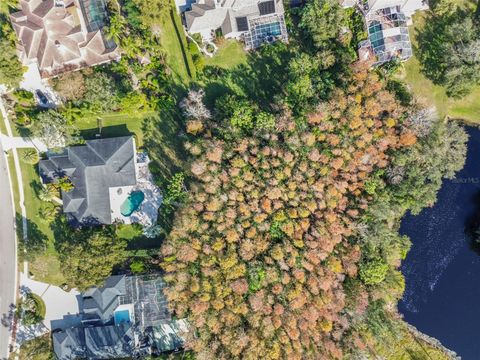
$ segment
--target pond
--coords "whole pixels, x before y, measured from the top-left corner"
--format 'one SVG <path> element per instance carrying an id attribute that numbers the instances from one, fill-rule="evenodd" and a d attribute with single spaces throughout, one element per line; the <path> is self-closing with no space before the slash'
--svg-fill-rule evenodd
<path id="1" fill-rule="evenodd" d="M 458 173 L 456 179 L 444 182 L 434 207 L 425 209 L 417 216 L 408 215 L 403 219 L 400 231 L 412 239 L 412 247 L 402 266 L 402 271 L 406 279 L 406 290 L 403 298 L 399 305 L 399 309 L 404 315 L 405 320 L 423 332 L 438 339 L 447 347 L 454 351 L 465 360 L 480 360 L 480 342 L 478 336 L 480 332 L 480 254 L 472 250 L 470 236 L 473 220 L 479 218 L 480 208 L 480 129 L 467 127 L 470 137 L 465 167 Z"/>

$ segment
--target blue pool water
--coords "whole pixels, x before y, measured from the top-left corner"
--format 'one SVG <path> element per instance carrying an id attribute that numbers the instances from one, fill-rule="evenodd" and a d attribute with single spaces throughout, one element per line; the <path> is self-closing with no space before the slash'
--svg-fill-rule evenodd
<path id="1" fill-rule="evenodd" d="M 273 22 L 275 23 L 262 24 L 257 26 L 256 29 L 257 32 L 265 37 L 268 36 L 280 36 L 281 34 L 281 27 L 279 22 Z"/>
<path id="2" fill-rule="evenodd" d="M 115 325 L 119 325 L 123 323 L 129 323 L 130 321 L 130 315 L 129 310 L 122 310 L 120 311 L 116 311 L 114 314 L 114 319 Z"/>
<path id="3" fill-rule="evenodd" d="M 129 216 L 139 208 L 145 197 L 144 193 L 141 191 L 133 191 L 128 197 L 121 206 L 120 209 L 122 215 L 127 217 Z"/>

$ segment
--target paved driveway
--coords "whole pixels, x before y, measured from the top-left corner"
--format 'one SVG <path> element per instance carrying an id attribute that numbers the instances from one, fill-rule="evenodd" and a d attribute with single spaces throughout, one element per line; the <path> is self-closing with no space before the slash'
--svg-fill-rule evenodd
<path id="1" fill-rule="evenodd" d="M 0 213 L 0 309 L 1 324 L 0 325 L 0 359 L 6 359 L 8 356 L 10 336 L 12 328 L 13 307 L 11 305 L 15 303 L 16 293 L 16 244 L 14 222 L 14 217 L 12 197 L 10 189 L 10 181 L 8 175 L 6 157 L 0 142 L 0 198 L 1 200 Z"/>
<path id="2" fill-rule="evenodd" d="M 36 94 L 37 90 L 41 91 L 48 99 L 48 104 L 43 105 L 41 106 L 52 108 L 57 106 L 60 102 L 59 98 L 48 84 L 47 81 L 42 79 L 39 72 L 37 64 L 34 63 L 27 66 L 27 71 L 25 72 L 23 81 L 19 84 L 21 88 L 32 92 L 35 96 L 38 102 L 38 97 Z"/>
<path id="3" fill-rule="evenodd" d="M 64 329 L 70 327 L 77 325 L 80 321 L 78 297 L 81 293 L 74 289 L 69 292 L 67 292 L 56 286 L 34 280 L 29 278 L 24 273 L 20 273 L 20 290 L 23 291 L 28 290 L 41 297 L 45 303 L 46 309 L 45 319 L 43 323 L 48 330 L 52 330 L 60 328 Z"/>
<path id="4" fill-rule="evenodd" d="M 43 142 L 36 138 L 11 137 L 6 135 L 0 134 L 0 142 L 2 143 L 4 152 L 14 148 L 16 149 L 21 148 L 36 148 L 40 152 L 45 152 L 48 150 L 46 145 Z"/>

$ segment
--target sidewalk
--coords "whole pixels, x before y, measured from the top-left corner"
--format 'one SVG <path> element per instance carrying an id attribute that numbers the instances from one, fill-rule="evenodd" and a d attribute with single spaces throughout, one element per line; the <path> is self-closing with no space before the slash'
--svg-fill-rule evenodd
<path id="1" fill-rule="evenodd" d="M 45 152 L 48 150 L 47 147 L 41 140 L 33 138 L 14 137 L 10 137 L 6 135 L 2 134 L 0 136 L 0 140 L 2 143 L 4 150 L 7 151 L 12 149 L 25 148 L 36 148 L 40 152 Z"/>

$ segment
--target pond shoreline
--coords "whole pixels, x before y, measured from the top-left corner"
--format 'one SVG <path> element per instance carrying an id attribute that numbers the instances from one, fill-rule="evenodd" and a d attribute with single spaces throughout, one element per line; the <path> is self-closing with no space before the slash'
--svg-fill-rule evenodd
<path id="1" fill-rule="evenodd" d="M 453 180 L 444 180 L 434 206 L 424 209 L 417 217 L 407 213 L 401 221 L 400 233 L 409 236 L 412 242 L 412 247 L 401 267 L 406 283 L 405 293 L 398 307 L 404 318 L 410 325 L 428 337 L 438 339 L 444 348 L 449 348 L 464 360 L 480 360 L 480 345 L 476 335 L 480 330 L 480 312 L 477 307 L 480 302 L 480 287 L 477 286 L 480 274 L 480 255 L 471 249 L 472 240 L 470 236 L 472 225 L 478 225 L 480 218 L 480 147 L 480 128 L 465 126 L 469 136 L 466 164 Z"/>

